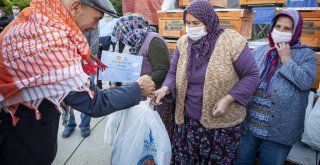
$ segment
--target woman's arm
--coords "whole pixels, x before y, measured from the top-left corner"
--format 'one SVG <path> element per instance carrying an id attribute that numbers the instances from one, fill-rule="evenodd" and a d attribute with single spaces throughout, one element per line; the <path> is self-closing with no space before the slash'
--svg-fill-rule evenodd
<path id="1" fill-rule="evenodd" d="M 150 75 L 152 79 L 155 83 L 157 85 L 161 85 L 165 79 L 168 72 L 170 66 L 170 62 L 169 53 L 167 49 L 166 44 L 161 40 L 157 38 L 153 38 L 151 42 L 149 47 L 148 54 L 150 60 L 153 66 L 154 70 Z"/>
<path id="2" fill-rule="evenodd" d="M 259 72 L 258 67 L 254 58 L 251 51 L 248 46 L 245 46 L 245 47 L 238 58 L 233 64 L 236 71 L 238 73 L 239 79 L 238 83 L 233 87 L 229 94 L 238 102 L 243 105 L 246 106 L 249 102 L 253 94 L 256 90 L 260 82 L 260 76 Z"/>

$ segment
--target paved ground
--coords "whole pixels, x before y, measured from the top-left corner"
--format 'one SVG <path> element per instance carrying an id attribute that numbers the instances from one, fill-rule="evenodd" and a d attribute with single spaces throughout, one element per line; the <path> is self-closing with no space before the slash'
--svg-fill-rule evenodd
<path id="1" fill-rule="evenodd" d="M 86 138 L 82 138 L 81 136 L 79 127 L 76 128 L 72 135 L 68 138 L 62 138 L 61 135 L 63 128 L 62 124 L 60 124 L 59 132 L 58 137 L 58 152 L 55 160 L 52 165 L 65 165 L 63 164 L 70 165 L 103 165 L 110 164 L 106 161 L 111 159 L 107 151 L 107 147 L 104 143 L 104 131 L 106 123 L 107 117 L 102 117 L 100 118 L 92 118 L 91 123 L 91 135 Z M 80 120 L 80 112 L 75 112 L 77 124 Z"/>
<path id="2" fill-rule="evenodd" d="M 76 128 L 72 135 L 68 138 L 62 138 L 61 134 L 64 128 L 60 122 L 60 125 L 58 135 L 58 151 L 55 159 L 52 165 L 107 165 L 111 164 L 110 161 L 110 154 L 106 144 L 104 144 L 104 133 L 106 122 L 108 117 L 102 117 L 100 118 L 91 118 L 91 124 L 90 122 L 91 131 L 91 135 L 86 138 L 82 138 L 81 136 L 79 127 Z M 77 111 L 75 111 L 76 121 L 78 125 L 80 122 L 80 113 Z M 104 83 L 102 88 L 109 88 L 108 83 Z"/>

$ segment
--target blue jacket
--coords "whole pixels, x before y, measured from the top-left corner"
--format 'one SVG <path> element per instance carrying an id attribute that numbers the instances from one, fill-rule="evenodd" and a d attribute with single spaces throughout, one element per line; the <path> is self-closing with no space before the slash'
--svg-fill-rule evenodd
<path id="1" fill-rule="evenodd" d="M 269 119 L 268 126 L 268 135 L 267 140 L 275 141 L 276 142 L 287 145 L 291 145 L 300 140 L 304 127 L 305 112 L 306 110 L 308 99 L 308 93 L 314 83 L 316 78 L 317 64 L 315 56 L 315 52 L 308 48 L 304 48 L 300 49 L 291 49 L 292 57 L 285 64 L 278 67 L 272 79 L 271 92 L 271 106 L 269 109 L 271 118 Z M 264 67 L 265 57 L 270 48 L 269 45 L 263 45 L 254 50 L 253 54 L 255 57 L 261 74 Z M 244 123 L 246 128 L 248 128 L 248 123 L 250 116 L 247 116 L 247 120 Z M 250 111 L 252 107 L 248 107 L 246 111 Z"/>
<path id="2" fill-rule="evenodd" d="M 36 121 L 34 110 L 32 110 L 27 107 L 20 104 L 15 115 L 20 119 L 16 126 L 12 126 L 11 116 L 3 111 L 0 111 L 0 164 L 10 164 L 14 165 L 18 164 L 31 165 L 47 165 L 52 163 L 55 157 L 57 149 L 57 136 L 59 125 L 60 113 L 51 102 L 45 99 L 39 106 L 39 110 L 41 114 L 41 119 Z M 93 85 L 89 88 L 96 93 L 95 94 L 93 99 L 90 98 L 87 92 L 72 92 L 66 97 L 64 101 L 73 108 L 79 111 L 94 117 L 104 116 L 119 110 L 125 109 L 138 104 L 140 101 L 140 96 L 141 94 L 139 85 L 136 82 L 127 86 L 108 89 L 106 90 L 102 90 Z"/>

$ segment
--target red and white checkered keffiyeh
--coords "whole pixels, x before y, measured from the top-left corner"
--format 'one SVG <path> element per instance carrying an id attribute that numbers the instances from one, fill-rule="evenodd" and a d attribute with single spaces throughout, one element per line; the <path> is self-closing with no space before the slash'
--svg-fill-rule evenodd
<path id="1" fill-rule="evenodd" d="M 70 91 L 87 91 L 91 94 L 88 87 L 90 82 L 87 75 L 83 70 L 81 61 L 85 60 L 89 60 L 90 53 L 89 46 L 84 36 L 71 17 L 65 9 L 60 0 L 33 0 L 28 8 L 24 9 L 14 21 L 1 33 L 0 38 L 0 99 L 1 107 L 13 117 L 14 126 L 18 120 L 14 115 L 20 103 L 34 110 L 38 120 L 40 117 L 38 108 L 43 99 L 47 99 L 57 106 L 58 110 L 61 102 Z"/>

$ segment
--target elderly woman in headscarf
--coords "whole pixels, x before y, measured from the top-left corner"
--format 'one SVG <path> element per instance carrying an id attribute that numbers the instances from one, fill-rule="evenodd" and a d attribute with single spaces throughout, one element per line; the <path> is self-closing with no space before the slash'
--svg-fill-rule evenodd
<path id="1" fill-rule="evenodd" d="M 129 48 L 129 53 L 133 55 L 143 56 L 143 61 L 142 66 L 141 75 L 149 75 L 156 85 L 156 89 L 160 88 L 166 76 L 170 66 L 170 60 L 169 51 L 167 47 L 166 43 L 163 37 L 157 33 L 154 27 L 150 26 L 146 20 L 139 14 L 127 14 L 119 19 L 114 28 L 113 34 L 118 41 L 125 45 L 126 48 Z M 174 125 L 173 116 L 173 111 L 172 104 L 168 103 L 163 105 L 155 106 L 155 110 L 158 111 L 165 125 L 169 135 L 169 137 L 172 137 Z M 143 101 L 146 98 L 142 98 Z"/>
<path id="2" fill-rule="evenodd" d="M 259 151 L 259 158 L 260 164 L 283 165 L 293 144 L 301 138 L 304 126 L 305 112 L 308 100 L 308 94 L 316 78 L 316 63 L 315 52 L 305 46 L 301 45 L 300 40 L 303 24 L 302 18 L 299 12 L 294 10 L 285 10 L 274 17 L 271 24 L 268 37 L 269 44 L 258 47 L 253 53 L 258 65 L 261 75 L 261 82 L 252 100 L 247 108 L 248 114 L 244 125 L 246 129 L 245 134 L 241 136 L 237 164 L 249 165 L 254 163 L 257 151 Z"/>
<path id="3" fill-rule="evenodd" d="M 235 161 L 241 133 L 241 128 L 240 124 L 245 118 L 245 107 L 257 87 L 260 80 L 258 68 L 249 48 L 248 48 L 246 39 L 236 32 L 228 29 L 221 28 L 218 17 L 215 12 L 210 2 L 206 0 L 194 0 L 186 7 L 183 17 L 187 33 L 179 39 L 173 55 L 169 72 L 161 88 L 155 92 L 154 104 L 161 104 L 161 99 L 166 95 L 172 94 L 176 101 L 174 134 L 172 143 L 173 147 L 173 151 L 172 164 L 231 164 Z"/>

